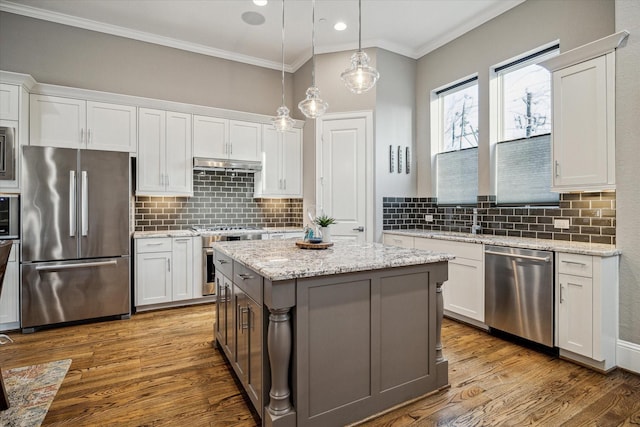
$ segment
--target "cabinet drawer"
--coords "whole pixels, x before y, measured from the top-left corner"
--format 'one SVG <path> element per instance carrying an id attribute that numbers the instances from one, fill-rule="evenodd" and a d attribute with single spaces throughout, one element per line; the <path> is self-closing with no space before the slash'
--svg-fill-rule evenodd
<path id="1" fill-rule="evenodd" d="M 558 272 L 561 274 L 566 274 L 585 277 L 592 277 L 592 266 L 593 262 L 591 256 L 575 254 L 559 253 L 558 256 Z"/>
<path id="2" fill-rule="evenodd" d="M 158 238 L 140 239 L 136 239 L 136 253 L 142 253 L 163 252 L 172 250 L 172 239 L 168 237 L 164 238 Z"/>
<path id="3" fill-rule="evenodd" d="M 384 234 L 384 244 L 395 246 L 410 248 L 414 248 L 414 237 L 408 236 L 397 235 L 389 234 Z"/>
<path id="4" fill-rule="evenodd" d="M 471 259 L 481 261 L 483 260 L 483 245 L 476 243 L 455 242 L 455 241 L 442 240 L 427 238 L 415 238 L 415 249 L 424 249 L 439 252 L 449 253 L 454 255 L 459 258 Z"/>
<path id="5" fill-rule="evenodd" d="M 263 301 L 262 294 L 262 278 L 259 274 L 240 263 L 233 261 L 233 269 L 234 273 L 233 280 L 234 284 L 245 292 L 255 301 L 261 306 Z"/>
<path id="6" fill-rule="evenodd" d="M 226 255 L 220 252 L 215 251 L 214 258 L 215 266 L 216 270 L 220 272 L 220 273 L 228 278 L 232 279 L 232 272 L 233 266 L 232 259 Z"/>

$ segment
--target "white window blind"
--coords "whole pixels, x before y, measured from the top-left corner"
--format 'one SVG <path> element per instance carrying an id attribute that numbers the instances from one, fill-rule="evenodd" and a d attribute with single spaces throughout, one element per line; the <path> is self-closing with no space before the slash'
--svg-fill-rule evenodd
<path id="1" fill-rule="evenodd" d="M 546 204 L 557 204 L 559 200 L 559 194 L 550 192 L 551 180 L 551 147 L 550 134 L 499 143 L 496 148 L 497 164 L 497 203 L 501 205 Z"/>
<path id="2" fill-rule="evenodd" d="M 478 149 L 476 147 L 457 151 L 447 152 L 438 154 L 436 159 L 437 169 L 437 200 L 439 205 L 453 205 L 476 204 L 477 200 L 478 178 Z"/>

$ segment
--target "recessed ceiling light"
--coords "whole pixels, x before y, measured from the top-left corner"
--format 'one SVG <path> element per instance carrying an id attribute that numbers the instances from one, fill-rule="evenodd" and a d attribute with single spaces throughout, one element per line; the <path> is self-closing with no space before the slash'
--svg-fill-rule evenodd
<path id="1" fill-rule="evenodd" d="M 338 22 L 334 25 L 334 29 L 337 31 L 342 31 L 346 29 L 347 27 L 346 23 L 342 22 Z"/>
<path id="2" fill-rule="evenodd" d="M 255 25 L 253 26 L 262 25 L 265 21 L 265 17 L 261 14 L 256 12 L 250 11 L 246 12 L 244 12 L 241 16 L 242 20 L 246 23 L 250 25 Z"/>
<path id="3" fill-rule="evenodd" d="M 253 0 L 253 3 L 258 6 L 266 6 L 268 2 L 268 0 Z"/>

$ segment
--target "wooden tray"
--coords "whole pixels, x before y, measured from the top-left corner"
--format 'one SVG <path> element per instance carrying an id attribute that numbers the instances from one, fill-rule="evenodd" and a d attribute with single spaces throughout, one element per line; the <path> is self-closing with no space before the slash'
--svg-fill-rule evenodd
<path id="1" fill-rule="evenodd" d="M 296 241 L 295 243 L 299 248 L 304 249 L 326 249 L 330 247 L 334 244 L 333 242 L 319 243 L 313 243 L 301 241 Z"/>

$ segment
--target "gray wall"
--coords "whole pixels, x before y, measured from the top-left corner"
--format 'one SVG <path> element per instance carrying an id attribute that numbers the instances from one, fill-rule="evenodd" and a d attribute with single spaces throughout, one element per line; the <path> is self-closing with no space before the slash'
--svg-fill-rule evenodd
<path id="1" fill-rule="evenodd" d="M 637 173 L 640 168 L 640 120 L 640 80 L 638 79 L 640 71 L 640 2 L 636 0 L 615 0 L 616 30 L 627 29 L 630 33 L 626 46 L 617 50 L 616 57 L 616 164 L 617 200 L 617 245 L 623 252 L 620 262 L 620 323 L 619 336 L 623 340 L 640 345 L 640 224 L 638 217 L 640 210 L 640 191 L 638 187 Z"/>
<path id="2" fill-rule="evenodd" d="M 415 165 L 415 112 L 416 92 L 415 88 L 416 72 L 416 61 L 412 59 L 378 48 L 377 68 L 381 76 L 376 88 L 375 124 L 374 129 L 375 136 L 374 169 L 374 203 L 375 207 L 374 220 L 374 241 L 381 241 L 383 224 L 383 196 L 414 196 L 417 191 L 417 175 Z M 397 172 L 397 157 L 395 172 L 389 173 L 389 145 L 393 145 L 395 151 L 398 145 L 402 147 L 410 147 L 411 155 L 411 164 L 410 173 L 406 175 L 404 167 L 401 174 Z"/>
<path id="3" fill-rule="evenodd" d="M 8 13 L 0 12 L 0 70 L 31 74 L 38 82 L 180 102 L 269 115 L 274 115 L 281 102 L 281 72 L 264 68 L 82 29 Z M 286 95 L 289 106 L 293 98 L 291 73 L 286 73 Z"/>
<path id="4" fill-rule="evenodd" d="M 614 33 L 614 0 L 527 0 L 527 1 L 419 59 L 417 71 L 417 102 L 418 194 L 422 196 L 433 196 L 430 161 L 430 110 L 429 106 L 430 92 L 451 82 L 477 72 L 479 79 L 479 195 L 494 195 L 490 174 L 489 117 L 489 71 L 491 66 L 558 39 L 562 52 Z"/>

